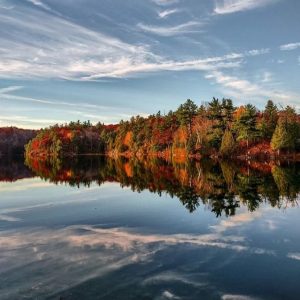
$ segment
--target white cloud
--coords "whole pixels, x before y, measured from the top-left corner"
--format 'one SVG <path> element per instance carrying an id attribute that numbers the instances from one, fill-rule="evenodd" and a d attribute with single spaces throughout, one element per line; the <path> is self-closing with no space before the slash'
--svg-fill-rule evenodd
<path id="1" fill-rule="evenodd" d="M 9 114 L 5 115 L 0 115 L 0 123 L 4 124 L 1 126 L 20 126 L 23 128 L 37 129 L 58 123 L 62 124 L 66 122 L 68 116 L 70 120 L 74 118 L 82 120 L 89 120 L 94 123 L 100 122 L 104 122 L 108 124 L 118 122 L 122 119 L 125 120 L 129 120 L 132 115 L 149 116 L 145 112 L 137 111 L 129 107 L 123 107 L 120 113 L 120 107 L 116 107 L 108 105 L 101 105 L 86 103 L 74 103 L 57 100 L 36 98 L 23 96 L 14 95 L 9 93 L 24 88 L 21 86 L 10 86 L 5 88 L 0 88 L 0 103 L 6 101 L 13 102 L 30 102 L 35 104 L 48 106 L 48 109 L 57 109 L 60 111 L 65 108 L 66 111 L 63 119 L 34 118 L 24 115 Z M 73 109 L 79 109 L 77 110 L 71 110 Z"/>
<path id="2" fill-rule="evenodd" d="M 274 3 L 278 0 L 226 0 L 216 0 L 215 3 L 214 13 L 217 14 L 228 14 L 233 13 L 250 10 L 260 7 L 262 7 L 272 3 Z"/>
<path id="3" fill-rule="evenodd" d="M 133 63 L 139 63 L 142 61 L 155 61 L 156 57 L 144 46 L 131 45 L 120 40 L 86 28 L 41 10 L 37 10 L 33 7 L 19 7 L 10 12 L 5 12 L 0 11 L 0 27 L 9 29 L 6 36 L 2 38 L 1 43 L 0 77 L 51 77 L 60 78 L 79 77 L 86 74 L 75 74 L 72 70 L 81 62 L 88 64 L 95 61 L 105 63 L 112 62 L 116 63 L 121 61 L 125 58 Z"/>
<path id="4" fill-rule="evenodd" d="M 9 215 L 0 214 L 0 221 L 13 222 L 17 222 L 22 220 L 20 219 L 15 217 L 7 216 Z"/>
<path id="5" fill-rule="evenodd" d="M 222 87 L 225 94 L 239 98 L 247 97 L 250 101 L 252 97 L 253 98 L 273 99 L 275 101 L 282 101 L 286 104 L 295 105 L 293 106 L 299 107 L 299 95 L 294 94 L 289 92 L 277 90 L 273 89 L 268 86 L 266 86 L 255 83 L 250 82 L 249 80 L 243 79 L 239 77 L 227 75 L 220 71 L 216 70 L 206 75 L 205 78 L 213 80 Z"/>
<path id="6" fill-rule="evenodd" d="M 248 53 L 248 55 L 253 56 L 261 55 L 270 53 L 270 49 L 268 48 L 263 48 L 261 49 L 256 49 L 250 50 L 246 53 Z"/>
<path id="7" fill-rule="evenodd" d="M 32 4 L 40 7 L 47 10 L 51 10 L 51 8 L 47 5 L 41 1 L 39 0 L 28 0 L 26 1 Z"/>
<path id="8" fill-rule="evenodd" d="M 37 69 L 28 68 L 28 71 L 33 71 L 33 73 L 27 73 L 23 74 L 23 68 L 17 71 L 11 72 L 15 75 L 26 76 L 55 77 L 72 79 L 91 80 L 97 80 L 108 77 L 114 78 L 119 78 L 131 76 L 136 74 L 163 71 L 182 71 L 191 70 L 208 71 L 239 67 L 243 58 L 251 56 L 261 55 L 268 52 L 264 49 L 259 50 L 255 49 L 241 53 L 232 53 L 222 56 L 182 61 L 166 60 L 160 57 L 156 57 L 151 62 L 144 57 L 126 57 L 106 59 L 102 61 L 98 61 L 95 59 L 86 60 L 82 58 L 69 64 L 64 66 L 64 69 L 56 69 L 54 75 L 52 72 L 52 67 L 43 65 L 43 72 L 37 73 Z M 33 101 L 48 104 L 52 104 L 50 100 L 36 99 L 25 99 L 25 97 L 14 98 L 14 99 Z M 66 102 L 61 103 L 55 102 L 55 104 L 70 105 L 74 105 Z M 11 73 L 6 70 L 6 75 Z M 37 65 L 33 63 L 32 67 Z"/>
<path id="9" fill-rule="evenodd" d="M 300 48 L 300 42 L 296 42 L 298 43 L 294 43 L 284 44 L 280 46 L 280 50 L 285 51 L 289 51 L 294 50 Z"/>
<path id="10" fill-rule="evenodd" d="M 288 253 L 287 257 L 295 260 L 300 260 L 300 253 Z"/>
<path id="11" fill-rule="evenodd" d="M 101 64 L 94 63 L 94 70 L 101 70 L 101 73 L 96 73 L 88 77 L 82 78 L 85 80 L 96 80 L 100 78 L 107 77 L 115 77 L 119 78 L 141 73 L 157 72 L 162 71 L 181 71 L 194 70 L 205 71 L 218 69 L 235 68 L 240 66 L 241 61 L 237 59 L 239 57 L 231 57 L 231 55 L 226 55 L 222 57 L 215 57 L 204 59 L 199 59 L 187 61 L 172 61 L 172 60 L 153 63 L 142 62 L 139 64 L 133 63 L 129 60 L 121 62 L 113 63 Z M 87 66 L 83 64 L 77 66 L 79 71 L 81 67 L 86 68 Z M 243 56 L 241 53 L 241 57 Z"/>
<path id="12" fill-rule="evenodd" d="M 168 37 L 169 36 L 179 35 L 182 34 L 199 32 L 199 26 L 203 25 L 203 23 L 198 22 L 194 21 L 191 21 L 175 26 L 158 26 L 148 25 L 141 23 L 137 24 L 138 27 L 144 31 L 148 32 L 162 36 Z"/>
<path id="13" fill-rule="evenodd" d="M 34 129 L 38 129 L 51 125 L 57 124 L 61 124 L 65 123 L 65 120 L 59 119 L 36 118 L 34 118 L 22 115 L 0 115 L 0 122 L 7 126 L 18 126 L 24 128 Z"/>
<path id="14" fill-rule="evenodd" d="M 151 1 L 160 6 L 166 6 L 178 3 L 180 1 L 178 0 L 153 0 Z"/>
<path id="15" fill-rule="evenodd" d="M 179 12 L 181 10 L 177 9 L 172 9 L 168 10 L 160 11 L 159 10 L 158 15 L 160 18 L 165 18 L 171 15 Z"/>
<path id="16" fill-rule="evenodd" d="M 8 93 L 19 90 L 23 88 L 23 86 L 8 86 L 10 87 L 0 88 L 0 95 Z"/>
<path id="17" fill-rule="evenodd" d="M 241 53 L 231 53 L 223 56 L 206 58 L 198 58 L 187 60 L 173 60 L 154 54 L 147 45 L 137 45 L 126 43 L 120 40 L 86 28 L 66 20 L 59 16 L 50 14 L 43 10 L 38 10 L 32 7 L 15 8 L 14 12 L 0 13 L 0 26 L 4 28 L 11 28 L 1 42 L 0 78 L 59 78 L 71 80 L 98 80 L 106 78 L 120 78 L 145 73 L 163 71 L 183 71 L 190 70 L 211 71 L 239 67 L 245 57 L 260 55 L 268 53 L 270 49 L 255 49 Z M 198 30 L 203 23 L 191 21 L 190 22 L 171 27 L 158 27 L 139 24 L 140 29 L 164 36 L 170 36 Z M 47 104 L 53 104 L 48 100 L 13 96 L 16 101 L 32 101 Z M 55 105 L 73 105 L 56 101 Z M 6 95 L 6 99 L 13 97 L 12 95 Z"/>

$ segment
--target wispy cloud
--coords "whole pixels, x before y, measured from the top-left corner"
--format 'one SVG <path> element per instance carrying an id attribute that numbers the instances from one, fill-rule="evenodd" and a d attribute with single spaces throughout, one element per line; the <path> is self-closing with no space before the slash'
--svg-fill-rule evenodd
<path id="1" fill-rule="evenodd" d="M 269 53 L 269 49 L 255 49 L 241 53 L 232 53 L 218 57 L 187 59 L 170 59 L 153 53 L 148 45 L 141 44 L 137 45 L 124 42 L 118 39 L 76 24 L 57 15 L 50 14 L 46 11 L 34 8 L 42 1 L 35 0 L 35 5 L 20 8 L 16 7 L 13 12 L 4 13 L 0 11 L 0 26 L 4 28 L 11 28 L 1 42 L 0 78 L 60 78 L 70 80 L 98 80 L 108 78 L 121 78 L 129 76 L 136 76 L 142 73 L 165 71 L 176 71 L 197 70 L 204 71 L 240 67 L 243 58 Z M 204 23 L 195 20 L 175 26 L 152 26 L 141 23 L 137 26 L 145 32 L 166 37 L 180 35 L 184 33 L 198 32 Z M 15 96 L 14 100 L 25 101 L 34 101 L 46 104 L 53 104 L 49 100 L 39 99 L 19 98 Z M 170 1 L 158 1 L 161 5 L 171 3 Z M 71 105 L 62 102 L 61 105 Z M 6 95 L 7 99 L 12 96 Z"/>
<path id="2" fill-rule="evenodd" d="M 242 79 L 239 77 L 227 75 L 220 71 L 217 70 L 210 73 L 205 76 L 208 79 L 213 80 L 223 88 L 223 92 L 227 95 L 233 96 L 237 98 L 243 98 L 247 97 L 250 101 L 252 97 L 253 98 L 261 98 L 266 99 L 270 98 L 276 101 L 282 102 L 285 104 L 289 104 L 299 108 L 299 95 L 284 91 L 275 89 L 261 84 L 254 83 L 246 79 Z M 268 79 L 268 84 L 270 81 Z"/>
<path id="3" fill-rule="evenodd" d="M 33 118 L 27 115 L 19 114 L 7 114 L 0 115 L 0 122 L 2 126 L 22 126 L 22 128 L 33 128 L 38 129 L 47 126 L 59 123 L 62 124 L 69 120 L 77 119 L 84 120 L 89 120 L 94 123 L 100 122 L 111 123 L 118 123 L 121 119 L 126 120 L 130 119 L 133 114 L 146 117 L 148 114 L 144 112 L 136 110 L 130 107 L 124 107 L 120 112 L 120 107 L 118 107 L 107 105 L 102 105 L 87 103 L 80 103 L 67 102 L 58 100 L 37 98 L 9 94 L 25 87 L 19 86 L 11 86 L 0 89 L 0 103 L 5 101 L 10 103 L 21 102 L 35 104 L 35 107 L 47 107 L 48 110 L 58 110 L 60 111 L 65 110 L 64 119 L 59 119 L 39 118 L 37 117 Z"/>
<path id="4" fill-rule="evenodd" d="M 260 7 L 261 7 L 277 2 L 277 0 L 258 0 L 260 1 L 254 0 L 216 0 L 215 3 L 214 13 L 217 14 L 228 14 L 245 11 L 254 9 Z"/>
<path id="5" fill-rule="evenodd" d="M 0 9 L 4 9 L 9 10 L 14 8 L 15 7 L 11 5 L 7 5 L 0 3 Z"/>
<path id="6" fill-rule="evenodd" d="M 137 26 L 144 31 L 152 33 L 158 35 L 167 37 L 170 36 L 178 35 L 182 34 L 200 32 L 199 27 L 204 24 L 196 21 L 190 21 L 188 22 L 174 26 L 158 26 L 148 25 L 141 23 L 140 22 Z"/>
<path id="7" fill-rule="evenodd" d="M 152 0 L 154 3 L 160 6 L 166 6 L 178 3 L 180 1 L 178 0 Z"/>
<path id="8" fill-rule="evenodd" d="M 166 10 L 160 11 L 158 12 L 158 16 L 161 18 L 165 18 L 171 15 L 179 12 L 181 10 L 177 9 L 168 9 L 170 10 Z"/>
<path id="9" fill-rule="evenodd" d="M 28 0 L 26 1 L 32 4 L 40 7 L 47 10 L 51 10 L 51 8 L 47 5 L 41 1 L 39 0 Z"/>
<path id="10" fill-rule="evenodd" d="M 108 77 L 124 77 L 141 73 L 157 72 L 162 71 L 184 71 L 191 70 L 208 71 L 231 68 L 238 68 L 241 64 L 241 60 L 249 55 L 248 51 L 244 53 L 231 53 L 223 56 L 215 57 L 211 57 L 202 59 L 198 59 L 182 61 L 167 60 L 157 61 L 152 63 L 144 62 L 137 64 L 129 60 L 124 60 L 115 64 L 111 63 L 108 63 L 104 65 L 95 63 L 94 70 L 98 69 L 102 71 L 101 73 L 95 74 L 83 79 L 90 80 L 94 80 L 99 78 Z M 86 68 L 90 67 L 82 64 L 77 66 L 79 71 L 81 67 Z"/>
<path id="11" fill-rule="evenodd" d="M 44 77 L 65 78 L 74 77 L 74 69 L 79 62 L 90 64 L 95 61 L 105 63 L 122 61 L 124 57 L 129 60 L 138 62 L 154 60 L 155 56 L 144 46 L 137 46 L 123 42 L 120 40 L 86 28 L 55 15 L 51 15 L 43 10 L 38 10 L 29 7 L 15 8 L 12 12 L 5 12 L 0 11 L 0 26 L 3 28 L 11 28 L 1 42 L 1 50 L 0 77 Z M 76 74 L 78 76 L 87 74 Z"/>
<path id="12" fill-rule="evenodd" d="M 288 253 L 287 257 L 295 260 L 300 260 L 300 253 Z"/>
<path id="13" fill-rule="evenodd" d="M 24 116 L 14 115 L 10 116 L 6 116 L 0 115 L 0 120 L 8 121 L 20 124 L 29 124 L 33 125 L 38 124 L 38 128 L 40 124 L 46 126 L 49 124 L 54 124 L 59 123 L 61 124 L 65 122 L 64 120 L 54 119 L 49 119 L 41 118 L 43 119 L 35 118 L 31 118 Z"/>
<path id="14" fill-rule="evenodd" d="M 285 51 L 289 51 L 294 50 L 300 48 L 300 42 L 296 42 L 298 43 L 294 43 L 284 44 L 280 46 L 280 50 Z"/>
<path id="15" fill-rule="evenodd" d="M 0 221 L 13 222 L 17 222 L 21 220 L 21 219 L 15 217 L 7 216 L 9 215 L 0 214 Z"/>
<path id="16" fill-rule="evenodd" d="M 254 56 L 266 54 L 270 53 L 270 49 L 268 48 L 264 48 L 260 49 L 256 49 L 250 50 L 246 53 L 250 56 Z"/>
<path id="17" fill-rule="evenodd" d="M 0 95 L 8 93 L 19 90 L 23 88 L 23 86 L 8 86 L 10 87 L 0 88 Z"/>

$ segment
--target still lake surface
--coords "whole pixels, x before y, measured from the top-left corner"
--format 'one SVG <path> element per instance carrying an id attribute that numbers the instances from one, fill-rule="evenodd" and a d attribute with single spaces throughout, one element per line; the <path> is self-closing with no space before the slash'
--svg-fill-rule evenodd
<path id="1" fill-rule="evenodd" d="M 83 158 L 76 162 L 60 162 L 54 165 L 31 162 L 27 168 L 21 160 L 0 159 L 0 299 L 225 299 L 300 299 L 300 210 L 297 203 L 300 190 L 300 165 L 274 164 L 235 165 L 231 162 L 191 162 L 187 164 L 170 164 L 160 161 L 108 161 L 102 158 Z"/>

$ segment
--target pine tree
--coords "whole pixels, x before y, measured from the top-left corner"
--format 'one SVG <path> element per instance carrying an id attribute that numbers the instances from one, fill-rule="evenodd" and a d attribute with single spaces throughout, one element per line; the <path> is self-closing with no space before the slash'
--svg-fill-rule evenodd
<path id="1" fill-rule="evenodd" d="M 188 131 L 190 137 L 191 136 L 192 126 L 193 117 L 196 115 L 197 111 L 197 106 L 192 100 L 188 99 L 184 104 L 181 104 L 177 110 L 176 114 L 181 125 L 183 126 L 187 126 L 188 127 Z"/>
<path id="2" fill-rule="evenodd" d="M 256 122 L 257 112 L 256 108 L 253 105 L 249 104 L 245 106 L 245 109 L 241 115 L 236 121 L 234 127 L 237 133 L 237 140 L 245 140 L 247 144 L 247 149 L 249 146 L 249 142 L 255 139 L 258 135 L 258 131 L 256 127 Z"/>
<path id="3" fill-rule="evenodd" d="M 270 140 L 271 139 L 276 127 L 278 119 L 278 109 L 276 105 L 274 104 L 272 100 L 268 100 L 264 110 L 263 115 L 260 126 L 261 135 L 262 137 Z"/>
<path id="4" fill-rule="evenodd" d="M 272 137 L 271 144 L 272 149 L 278 151 L 278 154 L 280 154 L 280 150 L 294 150 L 296 146 L 297 140 L 299 136 L 299 125 L 297 121 L 297 115 L 294 109 L 288 106 L 283 112 L 278 120 L 276 128 Z"/>
<path id="5" fill-rule="evenodd" d="M 222 99 L 221 103 L 218 98 L 213 98 L 213 99 L 209 104 L 208 114 L 208 118 L 213 121 L 212 131 L 210 132 L 211 142 L 212 146 L 218 149 L 219 148 L 222 141 L 222 136 L 225 130 L 230 128 L 232 122 L 234 109 L 233 104 L 231 99 Z"/>

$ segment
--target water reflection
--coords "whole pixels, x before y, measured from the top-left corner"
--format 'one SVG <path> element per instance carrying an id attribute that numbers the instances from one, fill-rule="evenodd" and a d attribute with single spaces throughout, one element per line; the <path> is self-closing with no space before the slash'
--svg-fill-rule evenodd
<path id="1" fill-rule="evenodd" d="M 0 157 L 0 182 L 13 182 L 21 179 L 33 177 L 35 173 L 28 168 L 24 163 L 24 158 L 21 156 L 16 156 L 12 158 L 10 157 Z"/>
<path id="2" fill-rule="evenodd" d="M 208 208 L 218 217 L 223 215 L 232 216 L 236 215 L 236 210 L 242 206 L 246 206 L 249 211 L 255 211 L 263 203 L 267 203 L 274 207 L 283 208 L 296 205 L 300 187 L 300 167 L 296 164 L 288 165 L 273 162 L 267 163 L 255 162 L 238 164 L 233 162 L 208 160 L 204 161 L 190 161 L 183 164 L 170 163 L 158 159 L 146 160 L 107 159 L 103 157 L 85 157 L 71 160 L 48 162 L 31 160 L 26 162 L 35 174 L 46 180 L 55 183 L 66 183 L 72 186 L 90 186 L 93 181 L 99 185 L 108 182 L 118 182 L 123 187 L 130 187 L 132 191 L 140 192 L 146 190 L 160 195 L 165 192 L 172 197 L 176 196 L 190 213 L 194 212 L 201 204 Z"/>
<path id="3" fill-rule="evenodd" d="M 48 163 L 33 161 L 28 163 L 32 171 L 23 166 L 13 167 L 11 174 L 7 173 L 8 167 L 2 162 L 7 176 L 13 180 L 15 170 L 20 170 L 27 179 L 9 183 L 0 181 L 0 299 L 6 299 L 132 299 L 136 300 L 145 299 L 297 299 L 300 292 L 298 281 L 300 270 L 299 208 L 295 206 L 299 189 L 299 169 L 297 165 L 263 164 L 254 163 L 237 165 L 230 162 L 198 161 L 185 164 L 174 164 L 156 160 L 141 161 L 125 160 L 109 160 L 89 157 L 71 161 Z M 280 210 L 271 207 L 285 208 L 293 205 L 292 209 Z"/>

